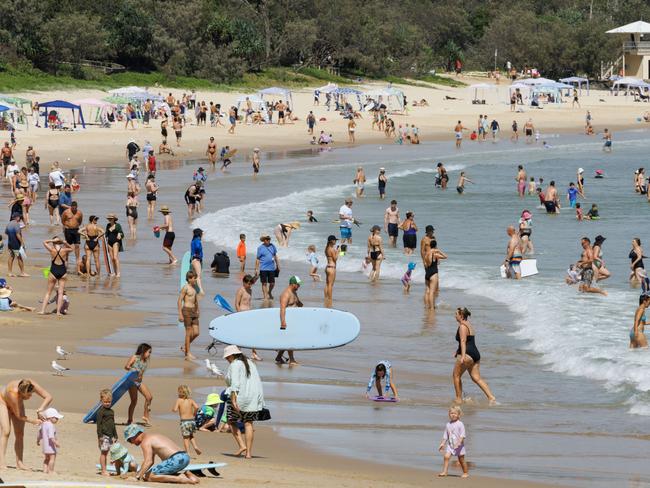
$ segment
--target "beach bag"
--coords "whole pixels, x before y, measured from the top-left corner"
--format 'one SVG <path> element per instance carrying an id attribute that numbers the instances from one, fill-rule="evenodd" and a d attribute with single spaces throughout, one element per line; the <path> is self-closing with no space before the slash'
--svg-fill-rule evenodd
<path id="1" fill-rule="evenodd" d="M 271 419 L 271 417 L 270 410 L 266 408 L 262 408 L 259 412 L 257 421 L 266 421 Z"/>

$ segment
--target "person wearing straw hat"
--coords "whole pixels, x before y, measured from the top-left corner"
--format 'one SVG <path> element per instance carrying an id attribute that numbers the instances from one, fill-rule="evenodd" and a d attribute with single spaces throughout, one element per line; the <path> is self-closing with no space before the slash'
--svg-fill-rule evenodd
<path id="1" fill-rule="evenodd" d="M 288 247 L 289 243 L 289 239 L 292 231 L 300 228 L 300 223 L 297 221 L 286 223 L 281 223 L 277 225 L 274 229 L 274 233 L 280 247 Z"/>
<path id="2" fill-rule="evenodd" d="M 228 361 L 229 366 L 224 378 L 227 386 L 226 392 L 228 396 L 227 407 L 227 416 L 232 434 L 239 448 L 234 456 L 240 456 L 245 453 L 246 459 L 251 459 L 254 436 L 253 422 L 260 420 L 260 414 L 265 406 L 262 383 L 255 364 L 246 357 L 236 345 L 229 345 L 224 348 L 223 357 Z M 237 426 L 238 422 L 244 422 L 244 438 Z"/>
<path id="3" fill-rule="evenodd" d="M 105 216 L 108 221 L 105 231 L 106 240 L 108 247 L 108 253 L 112 263 L 115 276 L 120 278 L 120 271 L 119 252 L 123 252 L 123 243 L 124 233 L 119 223 L 117 223 L 118 218 L 113 212 Z"/>
<path id="4" fill-rule="evenodd" d="M 171 214 L 172 213 L 168 206 L 165 205 L 161 207 L 160 211 L 163 215 L 164 220 L 163 224 L 159 227 L 161 231 L 165 229 L 165 234 L 163 240 L 162 249 L 167 255 L 169 259 L 169 264 L 176 264 L 177 260 L 172 251 L 173 246 L 175 238 L 175 234 L 173 230 L 173 222 Z"/>
<path id="5" fill-rule="evenodd" d="M 10 215 L 12 216 L 18 213 L 22 219 L 24 214 L 23 209 L 25 197 L 22 192 L 17 194 L 11 202 L 7 205 L 10 209 Z"/>
<path id="6" fill-rule="evenodd" d="M 24 306 L 17 303 L 10 298 L 13 292 L 11 288 L 6 285 L 6 281 L 4 279 L 0 279 L 0 311 L 11 311 L 11 309 L 17 309 L 23 311 L 34 311 L 33 307 Z"/>
<path id="7" fill-rule="evenodd" d="M 57 286 L 57 303 L 56 312 L 60 317 L 64 300 L 65 286 L 67 274 L 67 267 L 68 255 L 75 250 L 71 245 L 67 243 L 57 236 L 52 237 L 54 238 L 43 241 L 43 245 L 50 254 L 51 258 L 51 264 L 48 276 L 48 283 L 41 310 L 39 314 L 45 314 L 45 309 L 49 302 L 50 296 L 53 291 L 55 286 Z"/>

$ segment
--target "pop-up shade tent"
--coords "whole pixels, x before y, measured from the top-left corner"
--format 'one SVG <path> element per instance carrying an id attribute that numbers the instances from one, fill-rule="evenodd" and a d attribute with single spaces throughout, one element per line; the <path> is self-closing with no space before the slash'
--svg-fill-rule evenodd
<path id="1" fill-rule="evenodd" d="M 490 91 L 498 92 L 498 85 L 483 83 L 473 84 L 473 85 L 469 86 L 469 89 L 474 91 L 474 95 L 473 100 L 479 100 L 478 94 L 480 92 L 482 96 L 480 100 L 484 100 L 485 98 L 485 92 Z"/>
<path id="2" fill-rule="evenodd" d="M 77 105 L 89 107 L 91 108 L 91 115 L 92 115 L 92 109 L 96 109 L 94 120 L 101 123 L 104 119 L 106 114 L 109 113 L 116 108 L 116 104 L 110 103 L 110 102 L 93 98 L 85 98 L 87 99 L 82 99 L 71 102 Z M 91 116 L 90 118 L 89 120 L 93 120 Z"/>
<path id="3" fill-rule="evenodd" d="M 613 82 L 613 89 L 616 89 L 617 95 L 620 91 L 621 87 L 625 87 L 625 93 L 626 97 L 629 94 L 630 88 L 635 88 L 642 89 L 646 90 L 650 88 L 650 84 L 647 83 L 640 79 L 632 77 L 623 77 Z"/>
<path id="4" fill-rule="evenodd" d="M 390 87 L 374 90 L 366 93 L 366 95 L 373 99 L 380 104 L 383 103 L 387 106 L 389 110 L 396 111 L 404 111 L 404 95 L 402 91 L 398 89 Z"/>
<path id="5" fill-rule="evenodd" d="M 268 123 L 269 119 L 266 105 L 263 99 L 256 95 L 252 94 L 242 96 L 237 99 L 237 108 L 240 113 L 241 111 L 241 106 L 246 107 L 247 98 L 251 103 L 252 109 L 261 113 L 264 120 Z"/>
<path id="6" fill-rule="evenodd" d="M 333 83 L 329 83 L 326 85 L 316 89 L 315 92 L 319 92 L 323 94 L 329 93 L 333 93 L 339 88 L 337 84 Z"/>
<path id="7" fill-rule="evenodd" d="M 128 86 L 110 90 L 107 92 L 113 95 L 120 96 L 129 97 L 135 94 L 146 93 L 146 90 L 143 88 L 135 86 Z"/>
<path id="8" fill-rule="evenodd" d="M 341 87 L 343 88 L 338 88 L 331 93 L 336 97 L 341 97 L 356 96 L 357 101 L 361 110 L 363 110 L 363 104 L 362 100 L 363 92 L 352 88 L 346 87 Z"/>
<path id="9" fill-rule="evenodd" d="M 10 110 L 10 107 L 9 107 L 5 105 L 1 105 L 0 103 L 0 113 L 5 112 Z"/>
<path id="10" fill-rule="evenodd" d="M 538 78 L 530 78 L 519 80 L 518 79 L 517 84 L 530 85 L 528 86 L 541 85 L 549 85 L 557 82 L 554 81 L 546 78 L 540 77 Z"/>
<path id="11" fill-rule="evenodd" d="M 263 101 L 265 96 L 270 96 L 272 97 L 277 96 L 286 101 L 291 109 L 294 110 L 292 96 L 292 92 L 288 89 L 280 87 L 269 87 L 258 92 L 258 95 Z"/>
<path id="12" fill-rule="evenodd" d="M 578 89 L 581 97 L 582 94 L 582 84 L 586 85 L 587 97 L 589 94 L 590 87 L 588 78 L 577 77 L 576 75 L 571 77 L 563 78 L 559 80 L 560 82 L 570 84 Z"/>
<path id="13" fill-rule="evenodd" d="M 39 108 L 47 109 L 44 111 L 45 117 L 45 121 L 44 126 L 48 128 L 48 113 L 50 109 L 71 109 L 73 114 L 72 120 L 74 128 L 76 128 L 76 123 L 75 110 L 77 111 L 81 125 L 85 129 L 85 124 L 82 111 L 81 106 L 65 101 L 59 100 L 49 101 L 50 102 L 39 103 Z"/>

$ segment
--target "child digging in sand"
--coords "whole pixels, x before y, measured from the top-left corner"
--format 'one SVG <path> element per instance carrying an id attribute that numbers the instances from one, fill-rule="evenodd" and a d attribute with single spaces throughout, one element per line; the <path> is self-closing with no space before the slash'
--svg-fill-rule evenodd
<path id="1" fill-rule="evenodd" d="M 466 436 L 464 424 L 460 420 L 462 413 L 460 406 L 453 406 L 449 408 L 448 414 L 450 420 L 446 425 L 442 440 L 438 449 L 443 454 L 444 458 L 443 470 L 437 475 L 440 477 L 446 477 L 448 474 L 449 461 L 452 456 L 457 456 L 460 465 L 463 471 L 462 478 L 466 478 L 469 476 L 467 463 L 465 461 L 465 450 L 464 441 Z"/>
<path id="2" fill-rule="evenodd" d="M 186 385 L 180 385 L 178 388 L 178 398 L 172 410 L 174 412 L 178 412 L 180 417 L 180 428 L 183 440 L 185 451 L 189 453 L 189 448 L 190 442 L 197 455 L 201 455 L 201 451 L 198 447 L 194 438 L 194 434 L 197 430 L 195 420 L 196 411 L 200 408 L 191 397 L 191 389 Z"/>

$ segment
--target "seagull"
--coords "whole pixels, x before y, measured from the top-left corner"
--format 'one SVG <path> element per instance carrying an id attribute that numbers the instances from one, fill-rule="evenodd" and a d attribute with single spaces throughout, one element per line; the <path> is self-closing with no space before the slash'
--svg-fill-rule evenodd
<path id="1" fill-rule="evenodd" d="M 56 351 L 59 356 L 58 360 L 63 360 L 68 358 L 66 357 L 72 353 L 67 352 L 62 346 L 56 346 Z"/>
<path id="2" fill-rule="evenodd" d="M 219 368 L 213 363 L 211 363 L 209 359 L 205 359 L 205 365 L 207 370 L 211 375 L 218 376 L 223 376 L 223 374 Z"/>
<path id="3" fill-rule="evenodd" d="M 52 368 L 56 371 L 56 376 L 63 376 L 63 372 L 65 371 L 69 371 L 71 369 L 60 365 L 55 361 L 57 360 L 53 360 L 51 364 Z"/>

